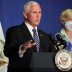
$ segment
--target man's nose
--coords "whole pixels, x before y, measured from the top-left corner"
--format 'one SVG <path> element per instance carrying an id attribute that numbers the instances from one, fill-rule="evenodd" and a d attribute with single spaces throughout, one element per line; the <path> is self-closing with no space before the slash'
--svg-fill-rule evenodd
<path id="1" fill-rule="evenodd" d="M 41 14 L 39 13 L 37 13 L 36 17 L 39 18 L 41 17 Z"/>

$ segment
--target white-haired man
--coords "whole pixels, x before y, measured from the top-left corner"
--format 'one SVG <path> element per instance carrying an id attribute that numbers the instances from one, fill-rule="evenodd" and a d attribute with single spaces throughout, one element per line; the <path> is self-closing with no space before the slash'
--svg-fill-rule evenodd
<path id="1" fill-rule="evenodd" d="M 53 46 L 51 42 L 51 41 L 46 33 L 39 29 L 38 28 L 37 26 L 39 25 L 41 19 L 42 11 L 40 6 L 37 2 L 33 1 L 31 1 L 27 2 L 25 5 L 24 3 L 23 11 L 23 15 L 25 19 L 25 20 L 22 25 L 16 26 L 8 29 L 6 35 L 6 39 L 4 52 L 7 57 L 9 57 L 9 66 L 8 68 L 10 72 L 13 71 L 11 72 L 16 72 L 20 70 L 20 72 L 21 72 L 22 69 L 23 71 L 30 66 L 31 56 L 32 52 L 46 52 L 50 51 Z"/>

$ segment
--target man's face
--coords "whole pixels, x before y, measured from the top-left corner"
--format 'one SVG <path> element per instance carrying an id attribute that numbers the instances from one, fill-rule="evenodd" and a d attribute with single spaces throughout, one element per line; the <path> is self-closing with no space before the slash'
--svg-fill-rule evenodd
<path id="1" fill-rule="evenodd" d="M 41 9 L 39 5 L 32 5 L 30 6 L 30 10 L 26 15 L 27 19 L 26 17 L 26 21 L 34 27 L 38 25 L 40 23 L 41 15 Z"/>

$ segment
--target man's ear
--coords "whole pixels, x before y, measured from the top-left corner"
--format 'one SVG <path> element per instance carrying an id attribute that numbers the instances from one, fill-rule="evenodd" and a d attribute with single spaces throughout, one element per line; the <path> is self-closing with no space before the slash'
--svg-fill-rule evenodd
<path id="1" fill-rule="evenodd" d="M 27 14 L 23 12 L 23 16 L 26 18 L 27 18 Z"/>

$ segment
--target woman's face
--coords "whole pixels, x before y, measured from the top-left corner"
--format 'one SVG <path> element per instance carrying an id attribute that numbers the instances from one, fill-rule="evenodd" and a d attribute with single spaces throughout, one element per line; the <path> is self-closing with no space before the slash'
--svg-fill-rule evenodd
<path id="1" fill-rule="evenodd" d="M 72 17 L 68 18 L 70 19 L 65 20 L 65 22 L 72 21 Z"/>
<path id="2" fill-rule="evenodd" d="M 70 18 L 66 20 L 64 24 L 65 29 L 68 31 L 72 32 L 72 18 Z"/>

